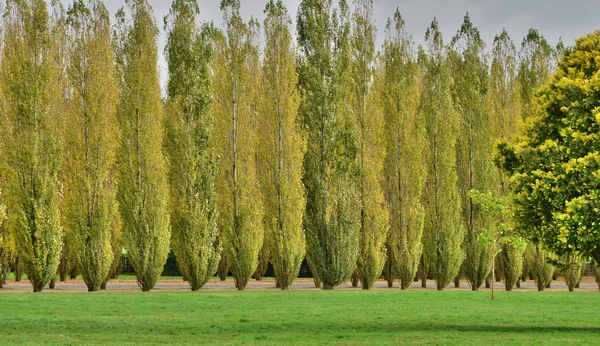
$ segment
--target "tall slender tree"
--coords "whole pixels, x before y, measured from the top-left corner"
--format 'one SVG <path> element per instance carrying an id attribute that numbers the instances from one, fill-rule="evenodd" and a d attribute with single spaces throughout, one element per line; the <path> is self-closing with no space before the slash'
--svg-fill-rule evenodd
<path id="1" fill-rule="evenodd" d="M 68 118 L 64 171 L 64 214 L 65 226 L 71 231 L 73 240 L 71 244 L 76 260 L 89 291 L 96 291 L 106 279 L 113 260 L 113 252 L 111 246 L 114 234 L 113 220 L 117 216 L 116 188 L 114 172 L 115 158 L 119 137 L 119 130 L 116 115 L 116 109 L 118 102 L 118 89 L 114 65 L 109 14 L 102 2 L 94 0 L 90 1 L 76 0 L 67 12 L 69 59 L 68 70 L 69 80 L 73 90 Z"/>
<path id="2" fill-rule="evenodd" d="M 509 141 L 520 133 L 521 125 L 521 115 L 519 85 L 517 78 L 517 56 L 515 47 L 507 32 L 503 31 L 500 35 L 496 36 L 494 40 L 490 77 L 490 88 L 488 96 L 488 108 L 491 113 L 491 120 L 494 137 L 497 141 Z M 502 242 L 499 256 L 501 269 L 503 274 L 506 290 L 510 291 L 518 281 L 523 269 L 523 256 L 526 244 L 510 229 L 505 229 L 503 236 L 508 240 Z M 509 196 L 508 177 L 498 168 L 495 173 L 495 180 L 496 186 L 494 190 L 496 195 L 505 198 Z M 510 223 L 510 220 L 497 220 L 503 223 Z"/>
<path id="3" fill-rule="evenodd" d="M 118 10 L 115 37 L 118 79 L 120 84 L 120 102 L 117 113 L 118 119 L 123 132 L 117 158 L 118 166 L 118 191 L 117 195 L 120 213 L 122 218 L 124 243 L 128 258 L 136 274 L 137 280 L 142 291 L 149 291 L 154 287 L 162 272 L 169 250 L 170 229 L 168 203 L 167 169 L 162 150 L 163 144 L 163 106 L 161 98 L 157 66 L 158 55 L 157 40 L 158 29 L 154 19 L 152 9 L 146 0 L 126 0 L 129 17 L 124 8 Z"/>
<path id="4" fill-rule="evenodd" d="M 169 68 L 167 116 L 165 120 L 166 128 L 166 139 L 165 144 L 169 162 L 170 203 L 171 214 L 172 246 L 180 270 L 188 280 L 193 291 L 199 290 L 216 272 L 220 256 L 220 247 L 217 240 L 217 219 L 215 190 L 216 160 L 209 147 L 212 129 L 212 120 L 209 113 L 211 102 L 211 84 L 210 77 L 211 69 L 213 28 L 206 24 L 200 29 L 195 22 L 200 11 L 196 0 L 174 0 L 169 15 L 165 17 L 165 28 L 168 37 L 165 52 Z"/>
<path id="5" fill-rule="evenodd" d="M 357 128 L 358 160 L 361 173 L 359 183 L 361 202 L 359 242 L 357 265 L 357 274 L 363 289 L 370 289 L 381 274 L 386 258 L 386 252 L 385 243 L 388 231 L 388 210 L 383 207 L 385 203 L 382 180 L 383 174 L 383 163 L 385 156 L 383 113 L 381 109 L 379 100 L 374 94 L 381 91 L 373 86 L 375 57 L 375 48 L 376 30 L 373 15 L 373 0 L 355 0 L 352 18 L 351 55 L 348 86 L 349 86 L 349 105 Z M 376 84 L 381 84 L 381 75 L 375 77 Z"/>
<path id="6" fill-rule="evenodd" d="M 530 29 L 525 38 L 523 39 L 519 53 L 519 68 L 518 77 L 520 90 L 521 102 L 522 120 L 524 121 L 529 118 L 534 111 L 533 101 L 535 90 L 542 86 L 550 76 L 553 63 L 553 50 L 544 37 L 535 29 Z M 543 239 L 538 239 L 540 240 L 530 243 L 525 250 L 530 253 L 525 258 L 531 258 L 531 263 L 527 263 L 528 266 L 539 290 L 543 290 L 550 282 L 554 268 L 547 262 L 550 258 L 551 254 L 543 248 Z"/>
<path id="7" fill-rule="evenodd" d="M 296 85 L 298 78 L 295 67 L 295 49 L 290 27 L 291 21 L 287 10 L 281 0 L 270 0 L 265 7 L 266 18 L 264 22 L 265 42 L 263 73 L 264 83 L 260 83 L 265 87 L 263 112 L 260 123 L 261 135 L 259 149 L 261 172 L 261 185 L 265 208 L 265 235 L 270 251 L 270 256 L 278 286 L 282 289 L 288 289 L 297 276 L 305 253 L 305 240 L 302 225 L 302 218 L 306 204 L 302 182 L 302 160 L 307 147 L 298 117 L 299 95 Z"/>
<path id="8" fill-rule="evenodd" d="M 460 216 L 460 197 L 457 185 L 456 156 L 456 144 L 459 127 L 459 120 L 454 109 L 450 88 L 452 81 L 448 59 L 442 37 L 435 19 L 427 30 L 425 37 L 427 53 L 421 48 L 419 58 L 424 69 L 422 94 L 420 108 L 426 118 L 427 139 L 429 143 L 428 164 L 429 171 L 426 184 L 425 201 L 426 211 L 424 235 L 424 256 L 436 281 L 438 291 L 442 290 L 457 276 L 465 254 L 461 247 L 464 236 L 464 231 Z"/>
<path id="9" fill-rule="evenodd" d="M 531 114 L 533 110 L 532 102 L 535 90 L 539 88 L 550 76 L 553 63 L 553 50 L 546 40 L 537 30 L 532 28 L 523 40 L 521 44 L 521 48 L 519 52 L 519 67 L 518 76 L 522 106 L 522 116 L 523 120 L 527 119 Z"/>
<path id="10" fill-rule="evenodd" d="M 451 43 L 450 60 L 453 78 L 452 91 L 459 121 L 459 131 L 457 145 L 457 166 L 459 179 L 458 183 L 462 204 L 462 220 L 466 232 L 464 241 L 465 259 L 463 266 L 463 271 L 473 290 L 477 290 L 484 283 L 490 272 L 492 264 L 491 246 L 480 241 L 483 232 L 490 227 L 491 219 L 484 214 L 481 206 L 476 204 L 468 193 L 472 190 L 483 192 L 490 192 L 493 186 L 493 167 L 492 160 L 493 136 L 490 136 L 491 128 L 490 114 L 487 110 L 486 101 L 488 89 L 488 67 L 485 42 L 481 38 L 479 30 L 474 26 L 467 12 L 460 30 L 453 38 Z"/>
<path id="11" fill-rule="evenodd" d="M 258 112 L 256 107 L 257 83 L 256 75 L 258 59 L 257 24 L 253 19 L 250 23 L 244 23 L 240 13 L 240 2 L 236 0 L 222 0 L 221 5 L 225 26 L 223 34 L 217 39 L 215 53 L 214 70 L 214 99 L 213 116 L 215 120 L 216 128 L 213 145 L 220 158 L 220 167 L 217 177 L 218 205 L 219 215 L 218 222 L 230 263 L 236 286 L 240 290 L 244 289 L 258 265 L 258 254 L 262 247 L 264 234 L 263 219 L 264 212 L 256 165 L 256 153 Z"/>
<path id="12" fill-rule="evenodd" d="M 349 279 L 356 265 L 361 203 L 357 184 L 359 173 L 357 165 L 357 131 L 351 114 L 347 112 L 344 83 L 347 79 L 349 60 L 349 38 L 350 32 L 349 9 L 346 1 L 342 0 L 335 7 L 332 0 L 303 0 L 299 7 L 297 22 L 298 43 L 300 48 L 299 65 L 299 83 L 302 100 L 300 110 L 308 135 L 308 146 L 304 161 L 304 186 L 306 191 L 307 205 L 304 221 L 307 244 L 307 256 L 313 273 L 322 281 L 324 289 L 331 289 Z"/>
<path id="13" fill-rule="evenodd" d="M 381 58 L 381 67 L 383 71 L 383 80 L 381 94 L 385 118 L 386 153 L 384 170 L 385 182 L 385 194 L 390 216 L 390 233 L 388 239 L 388 257 L 391 262 L 393 272 L 399 278 L 402 290 L 408 288 L 415 277 L 422 253 L 422 242 L 425 211 L 422 202 L 422 194 L 427 172 L 425 158 L 427 145 L 423 114 L 418 111 L 420 88 L 420 74 L 411 37 L 407 34 L 404 21 L 398 8 L 392 18 L 388 19 L 385 41 Z"/>
<path id="14" fill-rule="evenodd" d="M 60 79 L 59 36 L 64 18 L 60 4 L 53 2 L 53 15 L 49 14 L 46 2 L 41 0 L 9 1 L 2 20 L 3 32 L 3 47 L 0 80 L 4 104 L 2 118 L 0 122 L 3 150 L 5 157 L 5 178 L 7 182 L 7 194 L 10 226 L 14 233 L 20 259 L 33 286 L 33 292 L 40 292 L 56 274 L 61 252 L 63 231 L 60 222 L 58 173 L 61 161 L 62 137 Z"/>

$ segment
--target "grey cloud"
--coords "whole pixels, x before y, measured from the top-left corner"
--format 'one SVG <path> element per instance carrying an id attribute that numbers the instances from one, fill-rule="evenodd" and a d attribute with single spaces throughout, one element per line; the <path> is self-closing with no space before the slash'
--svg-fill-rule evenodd
<path id="1" fill-rule="evenodd" d="M 465 13 L 469 12 L 472 21 L 480 29 L 483 39 L 491 45 L 495 36 L 506 29 L 518 47 L 530 27 L 538 29 L 547 39 L 551 45 L 555 45 L 560 36 L 567 45 L 572 45 L 576 38 L 599 29 L 597 16 L 600 11 L 600 1 L 578 0 L 567 1 L 527 0 L 477 1 L 473 0 L 430 0 L 374 0 L 374 12 L 378 29 L 377 45 L 381 46 L 383 42 L 385 24 L 398 6 L 406 23 L 407 29 L 417 44 L 422 44 L 425 31 L 435 16 L 447 43 L 460 27 Z M 160 67 L 163 84 L 166 77 L 165 61 L 162 51 L 165 40 L 165 35 L 162 29 L 163 18 L 168 12 L 171 0 L 148 0 L 153 8 L 161 31 L 160 42 Z M 200 20 L 205 21 L 213 21 L 218 26 L 222 26 L 222 16 L 219 8 L 220 0 L 198 0 L 201 11 Z M 262 21 L 264 19 L 263 10 L 267 0 L 241 0 L 241 11 L 246 20 L 253 16 Z M 106 0 L 105 3 L 109 11 L 113 14 L 124 5 L 124 0 Z M 294 22 L 299 0 L 284 0 Z M 62 0 L 66 7 L 72 0 Z"/>

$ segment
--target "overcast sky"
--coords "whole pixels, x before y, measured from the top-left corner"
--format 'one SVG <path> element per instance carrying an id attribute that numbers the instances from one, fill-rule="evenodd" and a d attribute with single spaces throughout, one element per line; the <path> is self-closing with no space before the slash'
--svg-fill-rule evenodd
<path id="1" fill-rule="evenodd" d="M 600 28 L 600 0 L 574 0 L 566 1 L 544 0 L 374 0 L 374 11 L 378 30 L 377 43 L 378 48 L 383 43 L 384 27 L 388 17 L 393 14 L 398 6 L 405 21 L 407 29 L 417 44 L 422 43 L 425 31 L 435 16 L 447 43 L 460 27 L 465 13 L 469 12 L 471 20 L 480 31 L 484 40 L 491 46 L 495 35 L 499 34 L 505 28 L 518 47 L 529 28 L 536 28 L 554 46 L 561 36 L 566 45 L 572 45 L 575 39 Z M 148 0 L 153 8 L 161 33 L 159 44 L 161 78 L 163 85 L 166 78 L 166 65 L 163 54 L 165 38 L 163 27 L 163 17 L 167 14 L 172 0 Z M 213 21 L 218 27 L 223 25 L 222 15 L 219 9 L 220 0 L 198 0 L 202 21 Z M 264 18 L 263 10 L 267 0 L 241 0 L 241 11 L 246 20 L 253 16 L 259 18 L 261 22 Z M 124 0 L 105 0 L 104 2 L 114 19 L 114 13 L 124 5 Z M 296 12 L 300 0 L 284 0 L 295 24 Z M 73 0 L 62 0 L 66 8 Z"/>

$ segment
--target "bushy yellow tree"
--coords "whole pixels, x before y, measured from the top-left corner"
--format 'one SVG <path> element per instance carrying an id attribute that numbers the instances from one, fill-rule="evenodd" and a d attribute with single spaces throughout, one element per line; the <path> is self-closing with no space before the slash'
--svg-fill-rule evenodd
<path id="1" fill-rule="evenodd" d="M 60 191 L 58 174 L 61 162 L 62 144 L 61 101 L 60 84 L 61 74 L 59 54 L 59 35 L 63 19 L 60 4 L 53 2 L 53 15 L 49 14 L 46 2 L 42 0 L 8 1 L 2 21 L 3 46 L 0 79 L 3 98 L 3 111 L 0 123 L 4 158 L 3 163 L 7 189 L 7 201 L 10 227 L 13 231 L 20 258 L 32 284 L 34 292 L 39 292 L 55 276 L 60 258 L 63 232 L 60 223 Z"/>
<path id="2" fill-rule="evenodd" d="M 423 114 L 418 111 L 420 88 L 420 73 L 411 38 L 406 32 L 404 21 L 398 8 L 392 18 L 388 19 L 385 42 L 380 61 L 383 77 L 379 93 L 384 111 L 386 151 L 384 171 L 386 200 L 390 215 L 390 232 L 388 238 L 388 259 L 391 263 L 391 268 L 395 276 L 399 277 L 402 290 L 408 288 L 415 277 L 422 253 L 422 243 L 424 219 L 424 209 L 422 201 L 422 193 L 427 173 L 425 155 L 427 146 Z"/>
<path id="3" fill-rule="evenodd" d="M 306 147 L 306 143 L 298 116 L 299 94 L 296 86 L 298 78 L 295 66 L 295 49 L 290 27 L 291 21 L 287 9 L 281 0 L 271 0 L 266 5 L 265 12 L 267 16 L 264 22 L 265 42 L 262 85 L 265 89 L 263 111 L 260 120 L 260 133 L 259 148 L 261 188 L 264 200 L 265 212 L 265 240 L 270 250 L 270 257 L 278 287 L 284 290 L 288 289 L 297 276 L 305 253 L 305 242 L 302 221 L 306 202 L 302 182 L 302 161 Z"/>
<path id="4" fill-rule="evenodd" d="M 114 65 L 109 14 L 102 2 L 77 0 L 67 12 L 68 42 L 68 75 L 73 92 L 67 117 L 68 125 L 65 138 L 66 152 L 63 168 L 64 190 L 64 213 L 65 227 L 70 230 L 72 240 L 70 246 L 89 291 L 96 291 L 106 279 L 113 260 L 113 253 L 111 245 L 114 235 L 113 230 L 113 219 L 117 217 L 116 186 L 114 171 L 116 150 L 118 146 L 119 130 L 116 115 L 116 109 L 118 101 L 118 90 Z"/>
<path id="5" fill-rule="evenodd" d="M 165 51 L 169 69 L 169 78 L 167 88 L 168 99 L 166 121 L 166 149 L 169 160 L 169 175 L 171 208 L 172 247 L 180 270 L 191 285 L 194 292 L 204 285 L 216 272 L 220 257 L 220 247 L 217 241 L 217 218 L 215 188 L 216 159 L 209 149 L 212 132 L 212 120 L 209 113 L 211 102 L 211 86 L 210 75 L 211 69 L 213 28 L 208 23 L 199 28 L 196 22 L 199 10 L 196 0 L 175 0 L 165 20 L 168 40 Z"/>
<path id="6" fill-rule="evenodd" d="M 222 0 L 221 5 L 225 25 L 223 33 L 216 40 L 213 77 L 214 101 L 212 112 L 215 124 L 215 133 L 212 145 L 220 160 L 220 164 L 216 182 L 220 237 L 224 243 L 236 287 L 240 290 L 244 289 L 258 264 L 258 254 L 262 247 L 264 234 L 263 221 L 264 212 L 257 172 L 257 157 L 256 153 L 258 113 L 256 95 L 258 90 L 256 75 L 258 68 L 257 22 L 244 23 L 240 13 L 240 2 L 236 0 Z"/>
<path id="7" fill-rule="evenodd" d="M 129 261 L 134 269 L 141 291 L 149 291 L 154 287 L 162 272 L 169 250 L 170 229 L 168 203 L 167 169 L 162 150 L 163 144 L 163 105 L 161 99 L 157 65 L 158 58 L 157 37 L 158 32 L 151 7 L 146 0 L 126 0 L 129 18 L 123 8 L 118 11 L 115 35 L 115 49 L 117 60 L 117 72 L 120 89 L 120 102 L 117 112 L 118 121 L 123 133 L 117 156 L 118 168 L 118 188 L 117 197 L 122 220 L 124 245 Z"/>
<path id="8" fill-rule="evenodd" d="M 427 140 L 429 144 L 428 160 L 428 172 L 424 197 L 426 210 L 424 234 L 424 253 L 425 259 L 436 281 L 438 291 L 444 289 L 457 275 L 464 258 L 462 247 L 464 232 L 460 217 L 460 197 L 457 185 L 456 156 L 456 145 L 459 123 L 452 101 L 450 89 L 452 81 L 448 60 L 437 20 L 434 20 L 426 33 L 427 54 L 421 49 L 419 58 L 424 70 L 420 109 L 426 119 Z"/>

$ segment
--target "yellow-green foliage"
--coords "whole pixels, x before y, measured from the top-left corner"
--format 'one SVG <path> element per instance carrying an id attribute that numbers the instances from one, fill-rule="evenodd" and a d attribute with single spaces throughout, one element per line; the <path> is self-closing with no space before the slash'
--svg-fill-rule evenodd
<path id="1" fill-rule="evenodd" d="M 534 244 L 534 248 L 532 265 L 531 269 L 532 269 L 533 278 L 538 289 L 538 291 L 542 291 L 550 284 L 552 280 L 552 276 L 555 270 L 554 266 L 548 262 L 553 257 L 551 253 L 544 249 L 543 250 L 542 244 L 538 243 Z"/>
<path id="2" fill-rule="evenodd" d="M 163 270 L 163 266 L 168 255 L 170 234 L 169 219 L 167 173 L 165 161 L 162 151 L 163 141 L 163 105 L 161 100 L 157 66 L 158 53 L 157 46 L 157 38 L 158 30 L 152 14 L 152 9 L 146 0 L 128 0 L 127 5 L 131 18 L 127 18 L 124 8 L 118 11 L 115 41 L 118 73 L 120 85 L 120 103 L 117 111 L 117 115 L 122 131 L 121 144 L 117 154 L 118 170 L 118 189 L 117 196 L 122 219 L 124 244 L 129 260 L 134 269 L 141 289 L 147 291 L 153 288 Z"/>
<path id="3" fill-rule="evenodd" d="M 172 246 L 180 270 L 194 291 L 199 289 L 216 273 L 220 255 L 220 248 L 217 242 L 217 219 L 215 189 L 216 160 L 209 150 L 212 126 L 209 110 L 211 103 L 210 65 L 212 54 L 212 28 L 206 24 L 200 29 L 195 22 L 200 10 L 195 0 L 178 0 L 173 3 L 170 13 L 166 18 L 168 38 L 165 54 L 169 65 L 168 99 L 166 125 L 166 141 L 165 145 L 169 160 L 169 175 L 171 207 Z"/>
<path id="4" fill-rule="evenodd" d="M 216 181 L 219 231 L 221 240 L 226 243 L 227 255 L 237 288 L 243 290 L 257 267 L 258 254 L 263 244 L 263 206 L 256 166 L 256 153 L 258 113 L 257 109 L 258 63 L 258 46 L 256 40 L 256 22 L 244 23 L 240 14 L 240 5 L 238 0 L 225 0 L 221 3 L 225 24 L 223 35 L 217 38 L 215 50 L 213 80 L 214 94 L 212 111 L 215 127 L 212 147 L 219 157 L 220 163 Z"/>
<path id="5" fill-rule="evenodd" d="M 35 291 L 40 291 L 55 276 L 60 257 L 63 233 L 60 223 L 58 170 L 59 171 L 62 147 L 59 80 L 60 76 L 58 45 L 60 41 L 57 36 L 61 28 L 62 12 L 60 8 L 53 8 L 55 16 L 50 17 L 45 0 L 31 0 L 27 1 L 10 1 L 2 20 L 3 32 L 3 46 L 0 82 L 3 93 L 3 113 L 0 122 L 4 154 L 3 165 L 7 188 L 7 203 L 9 210 L 9 226 L 13 231 L 21 260 Z"/>
<path id="6" fill-rule="evenodd" d="M 348 84 L 349 88 L 349 106 L 356 124 L 358 148 L 358 158 L 361 174 L 359 186 L 362 205 L 361 212 L 361 226 L 359 234 L 359 243 L 357 263 L 357 273 L 363 289 L 370 289 L 381 274 L 386 258 L 386 252 L 385 243 L 388 231 L 388 210 L 384 207 L 385 203 L 383 191 L 383 163 L 385 155 L 384 128 L 384 118 L 380 100 L 378 96 L 382 89 L 383 79 L 380 72 L 374 79 L 373 66 L 375 58 L 375 38 L 376 34 L 373 16 L 373 5 L 372 0 L 355 0 L 354 5 L 355 9 L 352 18 L 351 50 L 352 54 Z"/>
<path id="7" fill-rule="evenodd" d="M 507 32 L 503 31 L 500 35 L 496 36 L 494 40 L 488 97 L 488 109 L 491 114 L 491 124 L 495 139 L 499 141 L 513 141 L 515 136 L 520 133 L 522 124 L 521 109 L 521 102 L 517 77 L 517 57 L 515 47 Z M 525 244 L 519 236 L 511 229 L 506 229 L 504 236 L 512 237 L 514 241 L 504 242 L 501 247 L 500 259 L 506 290 L 510 290 L 518 282 L 523 270 Z M 509 196 L 508 177 L 497 167 L 494 180 L 495 184 L 494 193 L 500 197 Z M 496 222 L 510 222 L 511 214 L 503 216 L 510 220 L 496 220 Z"/>
<path id="8" fill-rule="evenodd" d="M 295 68 L 295 50 L 290 28 L 291 20 L 283 2 L 270 0 L 265 9 L 267 16 L 264 23 L 265 43 L 262 86 L 265 88 L 263 113 L 260 120 L 259 162 L 262 194 L 264 199 L 265 213 L 265 240 L 270 250 L 270 256 L 278 286 L 282 289 L 287 289 L 297 277 L 305 251 L 305 240 L 302 225 L 302 219 L 306 203 L 302 181 L 302 163 L 307 141 L 301 132 L 298 116 L 299 95 L 296 85 L 298 78 Z"/>
<path id="9" fill-rule="evenodd" d="M 573 252 L 559 257 L 558 262 L 561 274 L 564 276 L 565 283 L 567 284 L 569 291 L 573 291 L 578 283 L 580 282 L 587 263 L 583 256 L 577 253 Z"/>
<path id="10" fill-rule="evenodd" d="M 493 167 L 491 157 L 493 142 L 490 114 L 486 108 L 486 98 L 488 90 L 488 66 L 485 51 L 486 46 L 480 35 L 480 31 L 473 25 L 467 13 L 461 28 L 451 41 L 450 62 L 453 79 L 452 89 L 454 102 L 459 120 L 459 128 L 457 146 L 457 157 L 458 185 L 462 203 L 461 214 L 465 230 L 464 248 L 465 252 L 465 259 L 462 269 L 473 290 L 478 290 L 488 276 L 492 266 L 491 243 L 481 243 L 480 239 L 484 230 L 490 229 L 492 220 L 484 215 L 482 207 L 475 203 L 469 195 L 470 191 L 475 189 L 481 192 L 489 192 L 493 187 Z"/>
<path id="11" fill-rule="evenodd" d="M 549 79 L 552 68 L 552 59 L 553 53 L 552 48 L 547 42 L 545 38 L 535 29 L 530 29 L 526 37 L 523 39 L 519 53 L 519 69 L 518 76 L 522 105 L 521 112 L 523 120 L 527 119 L 534 110 L 534 91 Z"/>
<path id="12" fill-rule="evenodd" d="M 536 93 L 533 110 L 528 120 L 525 132 L 516 145 L 505 143 L 498 145 L 500 153 L 497 164 L 512 176 L 511 186 L 515 195 L 515 222 L 518 230 L 525 236 L 545 249 L 554 251 L 560 256 L 575 252 L 600 259 L 596 222 L 598 213 L 598 168 L 600 164 L 598 135 L 600 131 L 599 110 L 600 71 L 598 67 L 600 60 L 600 31 L 576 40 L 576 46 L 566 51 L 554 75 Z"/>
<path id="13" fill-rule="evenodd" d="M 63 167 L 64 191 L 64 213 L 65 227 L 72 233 L 70 245 L 89 291 L 96 291 L 107 277 L 113 260 L 111 244 L 114 237 L 112 223 L 117 214 L 116 189 L 114 172 L 115 156 L 118 145 L 119 131 L 116 115 L 116 109 L 118 101 L 118 89 L 115 75 L 109 16 L 108 12 L 102 3 L 94 1 L 89 3 L 79 0 L 74 3 L 67 13 L 67 19 L 69 39 L 69 58 L 68 73 L 73 90 L 67 121 L 66 136 L 66 153 Z"/>
<path id="14" fill-rule="evenodd" d="M 390 215 L 390 233 L 388 239 L 389 259 L 392 263 L 392 270 L 400 280 L 401 288 L 406 289 L 412 283 L 418 268 L 423 248 L 422 243 L 425 210 L 422 203 L 422 193 L 427 173 L 425 155 L 427 146 L 423 114 L 418 111 L 420 91 L 420 72 L 412 46 L 411 38 L 406 34 L 403 18 L 397 9 L 393 17 L 388 20 L 384 50 L 380 61 L 383 77 L 380 94 L 384 112 L 385 124 L 386 155 L 384 168 L 385 188 L 385 195 Z"/>
<path id="15" fill-rule="evenodd" d="M 357 250 L 360 227 L 361 196 L 358 187 L 360 168 L 356 166 L 358 149 L 356 123 L 348 107 L 348 96 L 346 85 L 350 52 L 349 45 L 349 9 L 346 2 L 342 1 L 335 5 L 333 0 L 303 0 L 300 4 L 297 24 L 298 40 L 300 49 L 299 84 L 302 98 L 300 111 L 308 137 L 308 145 L 303 164 L 304 172 L 303 180 L 307 201 L 304 223 L 307 245 L 307 257 L 313 274 L 322 281 L 324 289 L 331 289 L 349 279 L 356 267 Z"/>
<path id="16" fill-rule="evenodd" d="M 421 50 L 419 58 L 424 69 L 422 94 L 420 108 L 426 119 L 427 140 L 429 141 L 428 164 L 428 173 L 424 198 L 426 209 L 424 236 L 424 255 L 433 276 L 437 282 L 437 289 L 442 291 L 457 275 L 464 258 L 464 253 L 461 247 L 464 236 L 464 231 L 460 216 L 460 197 L 457 186 L 456 155 L 456 145 L 459 122 L 453 106 L 450 91 L 451 77 L 441 33 L 435 19 L 426 33 L 426 40 L 429 54 L 425 57 L 425 52 Z"/>

